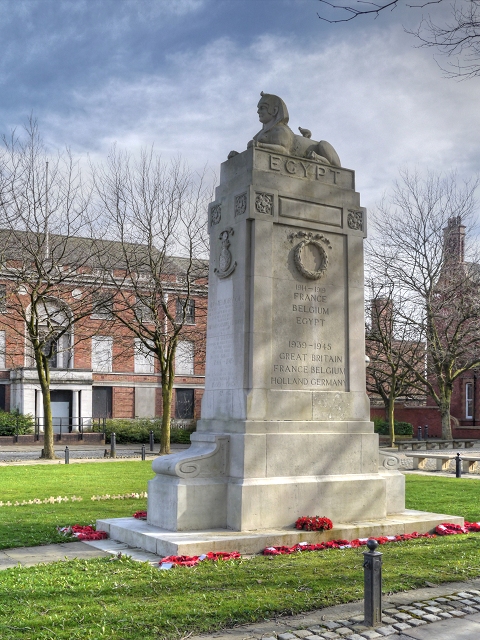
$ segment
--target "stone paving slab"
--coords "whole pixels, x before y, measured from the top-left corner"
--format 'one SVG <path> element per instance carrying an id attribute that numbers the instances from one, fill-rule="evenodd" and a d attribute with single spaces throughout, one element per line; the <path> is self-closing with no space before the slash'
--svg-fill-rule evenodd
<path id="1" fill-rule="evenodd" d="M 0 569 L 6 569 L 20 565 L 26 567 L 34 566 L 40 564 L 65 560 L 80 559 L 91 559 L 97 557 L 105 557 L 111 555 L 103 551 L 92 547 L 83 542 L 74 542 L 70 543 L 56 544 L 22 548 L 6 549 L 0 552 Z"/>
<path id="2" fill-rule="evenodd" d="M 412 629 L 395 639 L 396 640 L 477 640 L 480 636 L 480 614 L 475 614 L 466 619 L 460 620 L 444 620 L 423 626 L 418 628 Z"/>

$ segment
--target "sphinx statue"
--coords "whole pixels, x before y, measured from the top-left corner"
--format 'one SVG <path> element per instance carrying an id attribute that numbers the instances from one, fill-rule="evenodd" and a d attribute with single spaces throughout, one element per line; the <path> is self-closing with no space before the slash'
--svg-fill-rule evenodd
<path id="1" fill-rule="evenodd" d="M 299 126 L 300 135 L 295 135 L 288 125 L 289 116 L 287 107 L 281 98 L 272 94 L 261 93 L 261 98 L 257 106 L 257 111 L 262 128 L 247 145 L 247 147 L 256 147 L 282 154 L 309 159 L 323 164 L 341 167 L 341 162 L 335 150 L 328 142 L 311 140 L 311 132 Z M 229 159 L 239 152 L 233 151 L 228 154 Z"/>

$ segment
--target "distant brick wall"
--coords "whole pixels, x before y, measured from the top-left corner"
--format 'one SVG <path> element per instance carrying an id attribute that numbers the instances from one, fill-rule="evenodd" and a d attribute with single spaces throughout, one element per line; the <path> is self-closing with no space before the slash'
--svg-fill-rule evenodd
<path id="1" fill-rule="evenodd" d="M 439 410 L 436 406 L 420 407 L 406 407 L 398 404 L 395 408 L 395 420 L 408 422 L 412 424 L 414 431 L 414 437 L 417 433 L 417 428 L 419 425 L 423 428 L 427 423 L 429 436 L 437 437 L 441 437 L 441 422 Z M 386 411 L 380 407 L 373 407 L 371 410 L 371 418 L 378 417 L 386 419 Z"/>
<path id="2" fill-rule="evenodd" d="M 398 405 L 395 409 L 395 419 L 399 421 L 410 422 L 413 426 L 414 438 L 417 434 L 417 427 L 428 425 L 428 431 L 429 437 L 441 437 L 441 418 L 438 406 L 406 407 L 402 405 Z M 456 427 L 452 424 L 452 432 L 454 437 L 463 438 L 476 438 L 480 439 L 480 426 L 475 429 L 470 428 L 468 429 L 462 428 L 463 425 Z M 385 419 L 386 413 L 384 409 L 380 407 L 371 407 L 371 420 L 375 417 L 380 417 Z"/>

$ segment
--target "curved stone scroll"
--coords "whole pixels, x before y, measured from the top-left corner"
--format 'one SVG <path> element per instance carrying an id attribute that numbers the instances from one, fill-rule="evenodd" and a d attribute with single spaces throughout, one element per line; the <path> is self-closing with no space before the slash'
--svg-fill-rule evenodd
<path id="1" fill-rule="evenodd" d="M 174 476 L 184 478 L 215 477 L 223 476 L 227 474 L 229 437 L 212 434 L 194 433 L 191 437 L 192 443 L 189 449 L 178 453 L 156 458 L 151 467 L 156 474 Z"/>
<path id="2" fill-rule="evenodd" d="M 397 470 L 401 465 L 399 456 L 393 453 L 389 452 L 385 452 L 380 450 L 379 453 L 379 467 L 383 469 L 390 470 Z"/>

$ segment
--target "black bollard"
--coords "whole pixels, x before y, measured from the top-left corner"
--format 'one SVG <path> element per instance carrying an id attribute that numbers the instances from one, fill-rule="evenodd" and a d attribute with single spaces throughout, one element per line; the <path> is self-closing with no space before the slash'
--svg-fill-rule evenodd
<path id="1" fill-rule="evenodd" d="M 457 453 L 457 455 L 455 459 L 456 475 L 457 478 L 461 478 L 462 468 L 462 460 L 460 456 L 460 453 Z"/>
<path id="2" fill-rule="evenodd" d="M 116 458 L 116 434 L 113 432 L 112 431 L 110 438 L 111 438 L 110 457 L 112 458 Z"/>
<path id="3" fill-rule="evenodd" d="M 150 452 L 153 452 L 154 448 L 154 434 L 153 430 L 150 430 L 149 437 Z"/>
<path id="4" fill-rule="evenodd" d="M 69 464 L 69 448 L 67 445 L 65 448 L 65 464 Z"/>
<path id="5" fill-rule="evenodd" d="M 145 461 L 146 457 L 146 451 L 145 444 L 142 444 L 141 455 L 142 462 L 143 461 Z"/>
<path id="6" fill-rule="evenodd" d="M 428 424 L 424 426 L 424 439 L 427 440 L 428 438 Z"/>
<path id="7" fill-rule="evenodd" d="M 382 621 L 382 553 L 375 551 L 378 546 L 378 542 L 373 539 L 368 539 L 367 546 L 369 551 L 363 553 L 364 557 L 364 624 L 368 627 L 374 627 L 380 625 Z"/>
<path id="8" fill-rule="evenodd" d="M 420 426 L 418 426 L 417 431 L 417 440 L 422 440 L 422 427 Z"/>

